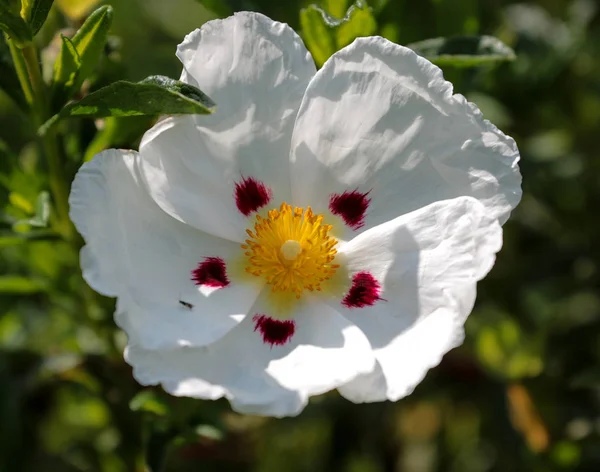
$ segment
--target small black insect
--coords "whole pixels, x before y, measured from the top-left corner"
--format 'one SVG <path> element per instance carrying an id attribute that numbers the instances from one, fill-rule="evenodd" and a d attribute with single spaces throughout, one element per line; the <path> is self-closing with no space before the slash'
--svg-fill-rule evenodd
<path id="1" fill-rule="evenodd" d="M 179 300 L 179 302 L 181 305 L 189 310 L 192 310 L 194 307 L 194 305 L 188 302 L 181 300 Z"/>

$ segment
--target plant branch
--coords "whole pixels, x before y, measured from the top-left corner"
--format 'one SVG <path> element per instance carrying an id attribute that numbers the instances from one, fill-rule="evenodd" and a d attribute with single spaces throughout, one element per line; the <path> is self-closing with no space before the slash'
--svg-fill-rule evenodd
<path id="1" fill-rule="evenodd" d="M 43 79 L 35 46 L 30 44 L 19 50 L 10 40 L 9 42 L 22 87 L 30 104 L 36 127 L 40 126 L 49 118 L 50 112 L 46 85 Z M 69 192 L 63 170 L 62 160 L 56 131 L 49 131 L 41 139 L 41 146 L 47 162 L 49 173 L 50 187 L 54 201 L 57 218 L 57 230 L 67 239 L 72 239 L 74 234 L 73 228 L 69 218 L 68 196 Z M 27 72 L 25 77 L 23 66 Z M 19 74 L 19 64 L 22 68 Z"/>

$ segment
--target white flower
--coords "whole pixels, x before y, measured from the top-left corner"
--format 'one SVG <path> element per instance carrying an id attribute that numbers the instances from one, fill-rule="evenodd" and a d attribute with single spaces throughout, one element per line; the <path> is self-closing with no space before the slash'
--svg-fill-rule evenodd
<path id="1" fill-rule="evenodd" d="M 71 216 L 86 241 L 80 258 L 85 279 L 99 293 L 118 298 L 116 320 L 130 337 L 125 356 L 140 384 L 161 384 L 169 393 L 207 399 L 226 397 L 237 411 L 278 416 L 299 414 L 311 396 L 336 388 L 349 400 L 361 402 L 398 399 L 410 393 L 442 355 L 463 341 L 463 324 L 475 301 L 476 284 L 491 268 L 501 244 L 501 226 L 521 197 L 516 143 L 483 118 L 478 109 L 453 91 L 438 68 L 409 50 L 379 37 L 362 38 L 332 56 L 319 72 L 299 37 L 287 26 L 255 13 L 240 13 L 224 20 L 211 21 L 187 36 L 176 52 L 184 67 L 182 80 L 202 88 L 219 106 L 214 115 L 167 117 L 144 135 L 139 151 L 108 150 L 80 168 L 71 192 Z"/>

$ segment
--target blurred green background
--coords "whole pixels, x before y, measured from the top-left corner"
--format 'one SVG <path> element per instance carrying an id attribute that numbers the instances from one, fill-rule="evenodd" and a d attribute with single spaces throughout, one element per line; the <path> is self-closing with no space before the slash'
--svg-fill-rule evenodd
<path id="1" fill-rule="evenodd" d="M 50 229 L 36 225 L 49 184 L 34 138 L 35 128 L 6 92 L 0 92 L 0 472 L 144 471 L 145 455 L 153 462 L 168 448 L 167 471 L 374 472 L 600 471 L 600 66 L 600 12 L 592 0 L 539 0 L 520 3 L 503 0 L 376 0 L 369 3 L 373 10 L 360 20 L 364 34 L 380 34 L 400 44 L 457 34 L 492 34 L 516 50 L 515 62 L 471 68 L 444 67 L 445 75 L 498 126 L 516 139 L 522 154 L 523 200 L 505 227 L 504 247 L 491 274 L 480 284 L 477 305 L 466 326 L 466 344 L 448 354 L 411 396 L 396 403 L 353 405 L 334 392 L 314 399 L 300 417 L 279 420 L 233 414 L 226 401 L 202 402 L 168 397 L 158 389 L 140 389 L 121 357 L 125 339 L 112 322 L 113 301 L 97 296 L 81 279 L 76 251 Z M 114 5 L 114 17 L 110 40 L 94 76 L 83 88 L 90 91 L 117 79 L 139 80 L 154 73 L 179 78 L 180 66 L 173 52 L 183 36 L 207 20 L 243 9 L 260 11 L 299 30 L 319 63 L 349 40 L 342 34 L 321 37 L 301 21 L 300 9 L 310 3 L 300 0 L 113 0 L 57 0 L 37 40 L 48 75 L 57 52 L 56 31 L 72 32 L 100 2 Z M 71 120 L 62 125 L 68 160 L 64 170 L 70 180 L 85 157 L 107 146 L 135 147 L 150 122 L 143 119 Z M 319 4 L 337 18 L 343 16 L 350 3 L 344 0 L 322 0 Z"/>

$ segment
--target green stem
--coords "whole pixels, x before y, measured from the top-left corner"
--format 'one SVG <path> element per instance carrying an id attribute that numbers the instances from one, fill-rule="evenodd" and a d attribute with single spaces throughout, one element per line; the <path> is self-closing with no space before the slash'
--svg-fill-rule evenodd
<path id="1" fill-rule="evenodd" d="M 34 102 L 32 108 L 40 114 L 45 116 L 47 113 L 45 90 L 45 84 L 43 80 L 39 64 L 36 50 L 34 46 L 30 44 L 21 49 L 22 54 L 26 67 L 31 88 L 33 92 Z M 38 116 L 38 120 L 42 119 L 42 116 Z"/>
<path id="2" fill-rule="evenodd" d="M 31 107 L 33 107 L 34 101 L 34 96 L 29 77 L 26 63 L 22 54 L 18 47 L 5 34 L 6 42 L 8 43 L 15 69 L 23 91 L 27 104 Z"/>
<path id="3" fill-rule="evenodd" d="M 68 197 L 69 193 L 66 179 L 63 173 L 63 167 L 57 133 L 51 130 L 46 133 L 41 139 L 41 146 L 47 162 L 49 173 L 50 187 L 55 205 L 57 220 L 57 230 L 67 239 L 72 239 L 74 232 L 69 217 Z M 11 43 L 11 50 L 15 59 L 15 64 L 20 63 L 25 65 L 27 76 L 22 73 L 18 76 L 27 97 L 29 90 L 32 97 L 30 104 L 37 127 L 41 126 L 50 116 L 49 102 L 47 94 L 47 88 L 44 82 L 39 64 L 37 52 L 32 43 L 19 50 Z"/>
<path id="4" fill-rule="evenodd" d="M 58 223 L 58 230 L 67 240 L 72 240 L 75 233 L 69 217 L 69 206 L 68 202 L 69 192 L 64 175 L 58 143 L 58 138 L 54 130 L 49 130 L 42 139 L 42 147 L 46 156 L 49 173 L 51 191 L 55 201 Z"/>

